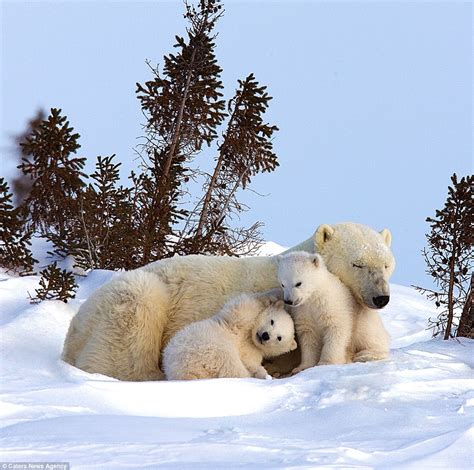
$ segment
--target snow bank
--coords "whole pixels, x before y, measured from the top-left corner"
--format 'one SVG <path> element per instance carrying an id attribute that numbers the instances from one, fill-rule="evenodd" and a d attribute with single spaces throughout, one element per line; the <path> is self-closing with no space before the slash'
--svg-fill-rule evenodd
<path id="1" fill-rule="evenodd" d="M 93 290 L 117 274 L 105 271 L 96 271 L 80 281 L 77 299 L 67 305 L 55 300 L 32 306 L 28 303 L 27 292 L 34 293 L 39 277 L 15 278 L 0 273 L 1 350 L 0 401 L 2 461 L 67 461 L 74 468 L 190 468 L 273 467 L 444 468 L 472 468 L 474 385 L 472 370 L 474 363 L 474 340 L 451 341 L 433 340 L 425 329 L 427 318 L 435 314 L 430 304 L 411 288 L 392 286 L 392 300 L 381 316 L 393 338 L 391 359 L 382 362 L 319 367 L 301 373 L 293 378 L 269 381 L 253 379 L 224 379 L 189 382 L 161 382 L 125 383 L 97 374 L 88 374 L 63 363 L 59 357 L 69 322 L 81 303 Z"/>

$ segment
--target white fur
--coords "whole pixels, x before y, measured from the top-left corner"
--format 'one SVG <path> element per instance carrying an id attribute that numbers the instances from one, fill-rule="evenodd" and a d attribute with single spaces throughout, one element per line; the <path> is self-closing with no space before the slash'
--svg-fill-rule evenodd
<path id="1" fill-rule="evenodd" d="M 290 316 L 283 308 L 283 301 L 273 302 L 267 298 L 243 294 L 227 302 L 219 313 L 210 318 L 187 325 L 170 340 L 163 353 L 163 370 L 168 380 L 181 380 L 215 378 L 221 377 L 234 378 L 245 377 L 268 378 L 269 376 L 262 364 L 263 357 L 273 357 L 295 349 L 297 345 L 294 336 L 294 325 Z"/>
<path id="2" fill-rule="evenodd" d="M 374 303 L 374 298 L 381 296 L 388 296 L 390 292 L 388 281 L 395 268 L 395 260 L 390 250 L 391 240 L 391 235 L 387 228 L 378 233 L 366 226 L 353 223 L 343 223 L 330 226 L 325 224 L 319 227 L 312 238 L 287 251 L 302 251 L 315 252 L 321 255 L 329 271 L 337 276 L 350 288 L 358 303 L 372 309 L 378 308 Z"/>
<path id="3" fill-rule="evenodd" d="M 347 287 L 334 275 L 328 271 L 320 255 L 303 252 L 294 252 L 281 257 L 279 262 L 278 277 L 284 292 L 285 303 L 291 304 L 290 310 L 294 319 L 301 355 L 301 364 L 291 372 L 295 373 L 319 364 L 342 364 L 350 361 L 350 350 L 352 333 L 357 307 L 356 303 Z"/>
<path id="4" fill-rule="evenodd" d="M 171 258 L 155 262 L 136 270 L 120 275 L 98 289 L 82 306 L 72 321 L 64 344 L 63 359 L 69 363 L 89 372 L 98 372 L 123 380 L 153 380 L 163 376 L 159 366 L 161 350 L 177 332 L 189 323 L 210 317 L 221 308 L 228 299 L 240 293 L 265 291 L 278 286 L 276 257 L 237 258 L 193 255 Z M 368 305 L 375 294 L 388 291 L 388 278 L 394 268 L 394 261 L 389 249 L 389 231 L 378 233 L 368 227 L 351 223 L 320 226 L 314 236 L 293 249 L 320 253 L 330 272 L 336 275 L 348 286 L 359 303 Z M 292 369 L 291 361 L 284 357 L 280 365 L 275 365 L 275 369 L 284 372 Z M 370 324 L 381 323 L 375 310 L 367 314 L 366 322 Z M 355 260 L 366 262 L 366 269 L 354 268 L 351 263 Z"/>
<path id="5" fill-rule="evenodd" d="M 328 271 L 321 256 L 304 252 L 292 252 L 279 258 L 278 277 L 284 292 L 285 303 L 289 304 L 294 320 L 301 352 L 301 363 L 291 372 L 295 373 L 316 365 L 341 364 L 349 362 L 382 359 L 387 357 L 389 348 L 389 337 L 378 317 L 373 315 L 367 307 L 358 304 L 348 288 L 337 277 Z"/>

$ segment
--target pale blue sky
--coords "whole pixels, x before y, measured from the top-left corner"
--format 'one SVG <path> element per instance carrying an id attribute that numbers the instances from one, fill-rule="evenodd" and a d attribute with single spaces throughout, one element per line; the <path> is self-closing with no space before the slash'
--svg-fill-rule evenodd
<path id="1" fill-rule="evenodd" d="M 470 2 L 226 2 L 226 14 L 218 25 L 217 53 L 222 69 L 227 98 L 233 93 L 238 79 L 253 71 L 274 98 L 267 119 L 281 127 L 273 143 L 281 165 L 275 173 L 262 175 L 254 180 L 254 189 L 269 196 L 261 198 L 250 193 L 243 198 L 252 208 L 242 222 L 264 221 L 264 238 L 289 246 L 309 237 L 319 224 L 351 220 L 380 229 L 387 227 L 393 231 L 393 249 L 399 264 L 392 280 L 406 285 L 427 282 L 420 250 L 424 247 L 425 218 L 443 205 L 451 173 L 462 175 L 472 172 L 472 6 Z M 133 149 L 143 120 L 135 95 L 135 82 L 151 78 L 145 59 L 160 64 L 163 54 L 171 51 L 175 34 L 184 34 L 183 6 L 181 2 L 3 2 L 2 7 L 2 70 L 1 132 L 2 174 L 11 175 L 11 167 L 6 160 L 9 136 L 20 131 L 38 107 L 61 107 L 82 137 L 80 153 L 94 162 L 96 155 L 115 153 L 124 164 L 123 176 L 135 165 Z M 197 158 L 196 162 L 205 167 L 212 153 Z"/>

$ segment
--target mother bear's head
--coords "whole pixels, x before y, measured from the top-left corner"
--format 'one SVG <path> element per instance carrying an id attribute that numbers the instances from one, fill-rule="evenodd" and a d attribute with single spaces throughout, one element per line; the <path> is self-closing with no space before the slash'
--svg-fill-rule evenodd
<path id="1" fill-rule="evenodd" d="M 383 229 L 380 233 L 366 226 L 354 223 L 339 223 L 341 224 L 328 225 L 324 224 L 318 227 L 313 238 L 316 252 L 322 255 L 329 270 L 336 275 L 348 286 L 359 303 L 373 309 L 380 309 L 388 304 L 390 297 L 389 279 L 395 269 L 395 259 L 390 249 L 391 241 L 391 232 L 387 229 Z"/>

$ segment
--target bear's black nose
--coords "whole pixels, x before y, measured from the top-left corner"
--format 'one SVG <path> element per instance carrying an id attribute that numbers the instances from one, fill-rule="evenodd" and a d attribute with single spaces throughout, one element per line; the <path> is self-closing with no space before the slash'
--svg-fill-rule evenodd
<path id="1" fill-rule="evenodd" d="M 270 338 L 269 334 L 267 333 L 269 332 L 265 332 L 261 335 L 261 339 L 264 341 L 268 341 Z"/>
<path id="2" fill-rule="evenodd" d="M 287 305 L 291 305 L 289 306 L 293 305 L 293 301 L 289 300 L 285 300 L 284 303 Z"/>
<path id="3" fill-rule="evenodd" d="M 389 302 L 390 297 L 388 296 L 379 296 L 373 298 L 374 305 L 378 308 L 381 308 L 387 305 Z"/>

